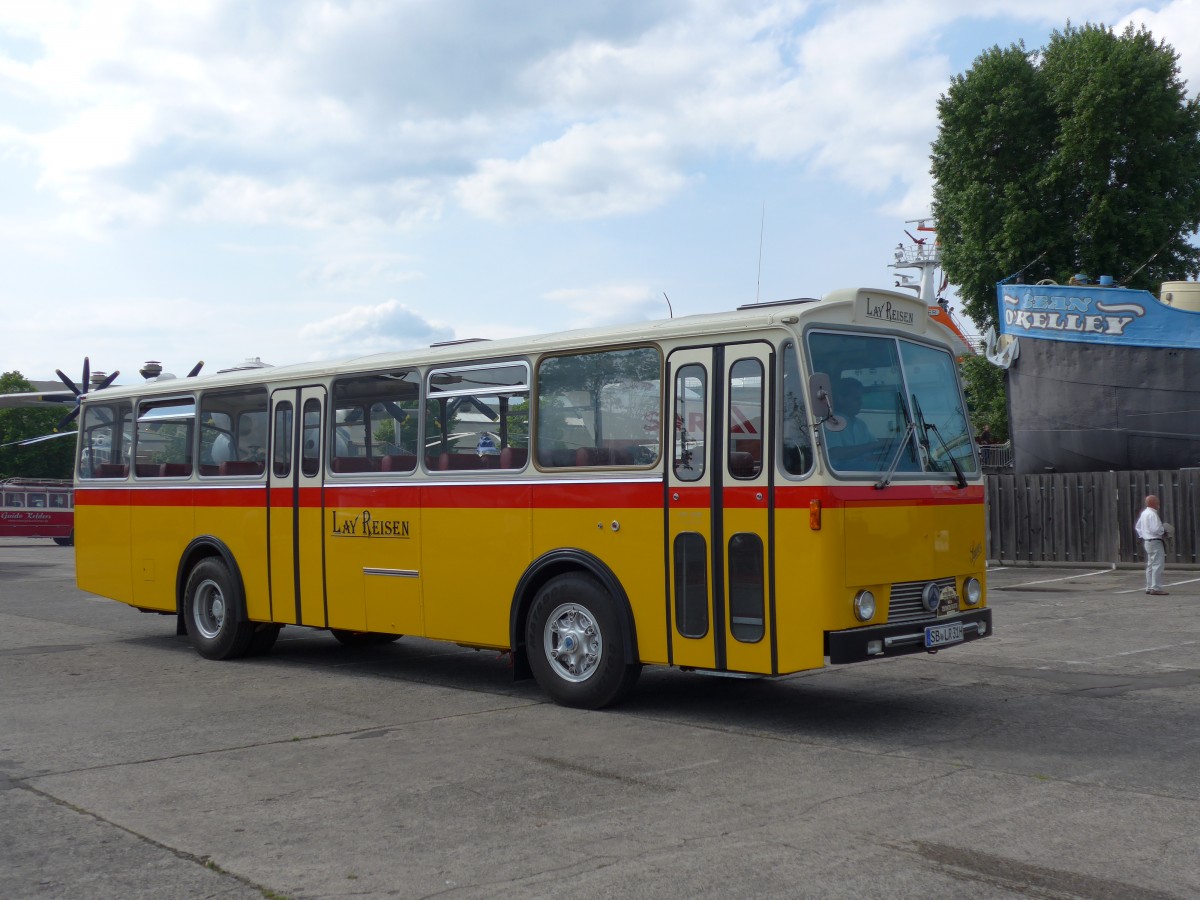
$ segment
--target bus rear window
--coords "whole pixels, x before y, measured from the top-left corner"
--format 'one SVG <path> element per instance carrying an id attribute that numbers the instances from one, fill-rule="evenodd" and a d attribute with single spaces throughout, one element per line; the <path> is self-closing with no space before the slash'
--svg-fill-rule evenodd
<path id="1" fill-rule="evenodd" d="M 84 479 L 114 479 L 128 476 L 133 434 L 132 405 L 127 401 L 110 403 L 91 403 L 86 406 L 81 423 L 80 457 L 78 463 L 80 477 Z"/>

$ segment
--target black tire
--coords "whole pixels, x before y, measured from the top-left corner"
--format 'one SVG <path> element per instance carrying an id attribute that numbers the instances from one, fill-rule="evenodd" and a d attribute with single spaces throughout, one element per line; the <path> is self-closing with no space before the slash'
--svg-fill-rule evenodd
<path id="1" fill-rule="evenodd" d="M 247 652 L 251 656 L 263 655 L 269 652 L 275 644 L 283 626 L 277 624 L 259 623 L 255 627 Z"/>
<path id="2" fill-rule="evenodd" d="M 184 619 L 192 644 L 199 654 L 205 658 L 221 660 L 244 656 L 250 648 L 256 625 L 245 620 L 243 597 L 224 560 L 214 557 L 209 557 L 198 562 L 189 575 L 184 594 Z"/>
<path id="3" fill-rule="evenodd" d="M 579 572 L 557 576 L 543 586 L 534 598 L 526 622 L 526 652 L 534 677 L 545 692 L 558 704 L 577 708 L 598 709 L 618 702 L 632 690 L 640 673 L 640 663 L 628 659 L 613 600 L 596 579 Z"/>
<path id="4" fill-rule="evenodd" d="M 338 629 L 331 629 L 332 636 L 345 646 L 354 647 L 376 646 L 394 642 L 400 639 L 403 635 L 372 632 L 368 632 Z"/>
<path id="5" fill-rule="evenodd" d="M 73 546 L 74 540 L 73 528 L 71 532 L 67 537 L 54 537 L 53 539 L 56 544 L 60 546 Z"/>

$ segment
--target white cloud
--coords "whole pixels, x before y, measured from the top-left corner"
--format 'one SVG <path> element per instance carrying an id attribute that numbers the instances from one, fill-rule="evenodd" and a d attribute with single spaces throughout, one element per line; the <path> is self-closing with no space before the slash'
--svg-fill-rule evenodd
<path id="1" fill-rule="evenodd" d="M 1116 26 L 1119 31 L 1131 22 L 1136 27 L 1144 24 L 1156 40 L 1164 40 L 1178 52 L 1181 77 L 1187 81 L 1188 92 L 1194 97 L 1200 90 L 1200 0 L 1174 0 L 1156 11 L 1142 7 L 1124 17 Z"/>
<path id="2" fill-rule="evenodd" d="M 569 311 L 566 326 L 572 328 L 589 327 L 666 317 L 669 308 L 662 295 L 649 288 L 638 285 L 606 285 L 587 288 L 562 289 L 546 293 L 543 298 L 548 304 L 564 307 Z"/>
<path id="3" fill-rule="evenodd" d="M 920 6 L 888 0 L 637 0 L 548 4 L 541 0 L 367 0 L 246 3 L 241 0 L 40 0 L 9 4 L 0 20 L 0 236 L 10 251 L 1 303 L 55 311 L 54 355 L 99 351 L 97 334 L 111 354 L 157 355 L 186 370 L 196 344 L 224 366 L 256 353 L 273 361 L 360 353 L 453 337 L 513 335 L 543 328 L 660 317 L 666 302 L 648 284 L 675 284 L 694 309 L 715 308 L 740 291 L 736 269 L 754 258 L 761 198 L 795 247 L 821 246 L 835 229 L 853 236 L 816 257 L 797 253 L 771 290 L 805 293 L 863 276 L 891 245 L 867 246 L 895 222 L 929 212 L 928 144 L 936 132 L 936 99 L 959 68 L 999 33 L 1036 47 L 1067 21 L 1142 22 L 1177 49 L 1193 95 L 1200 86 L 1200 1 L 928 0 Z M 456 329 L 424 315 L 412 295 L 372 305 L 420 279 L 421 302 Z M 45 334 L 38 322 L 13 321 L 27 346 Z M 340 304 L 353 292 L 370 302 L 347 311 Z M 770 192 L 776 188 L 790 205 L 783 215 Z"/>
<path id="4" fill-rule="evenodd" d="M 673 165 L 673 144 L 661 134 L 638 133 L 627 127 L 573 126 L 560 139 L 535 146 L 525 157 L 512 162 L 496 159 L 482 160 L 477 173 L 462 180 L 457 187 L 458 200 L 466 209 L 483 217 L 498 220 L 546 215 L 562 219 L 591 219 L 640 212 L 659 206 L 688 181 Z"/>
<path id="5" fill-rule="evenodd" d="M 422 273 L 412 268 L 412 260 L 405 255 L 385 253 L 349 252 L 312 263 L 300 272 L 301 278 L 312 283 L 344 289 L 361 288 L 373 288 L 382 284 L 392 284 L 419 281 L 424 277 Z"/>
<path id="6" fill-rule="evenodd" d="M 379 304 L 354 306 L 331 317 L 302 326 L 299 330 L 299 340 L 316 349 L 317 358 L 369 355 L 385 351 L 424 346 L 435 342 L 453 339 L 455 335 L 450 327 L 428 320 L 396 299 L 390 299 Z"/>

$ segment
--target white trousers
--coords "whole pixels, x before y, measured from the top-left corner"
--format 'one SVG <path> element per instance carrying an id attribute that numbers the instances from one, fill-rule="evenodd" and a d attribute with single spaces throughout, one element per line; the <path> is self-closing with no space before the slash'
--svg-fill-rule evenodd
<path id="1" fill-rule="evenodd" d="M 1162 583 L 1165 566 L 1165 546 L 1163 541 L 1158 539 L 1143 541 L 1147 560 L 1145 580 L 1147 591 L 1154 590 L 1162 590 Z"/>

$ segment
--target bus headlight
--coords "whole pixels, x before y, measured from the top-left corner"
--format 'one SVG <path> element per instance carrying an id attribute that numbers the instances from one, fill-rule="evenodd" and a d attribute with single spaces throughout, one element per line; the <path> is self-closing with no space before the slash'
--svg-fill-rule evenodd
<path id="1" fill-rule="evenodd" d="M 977 579 L 973 577 L 968 577 L 964 583 L 964 598 L 966 603 L 971 606 L 976 606 L 981 602 L 983 595 L 983 590 L 981 582 Z"/>
<path id="2" fill-rule="evenodd" d="M 862 590 L 857 593 L 853 602 L 855 617 L 862 622 L 868 621 L 874 617 L 876 609 L 876 601 L 872 592 L 868 590 Z"/>

